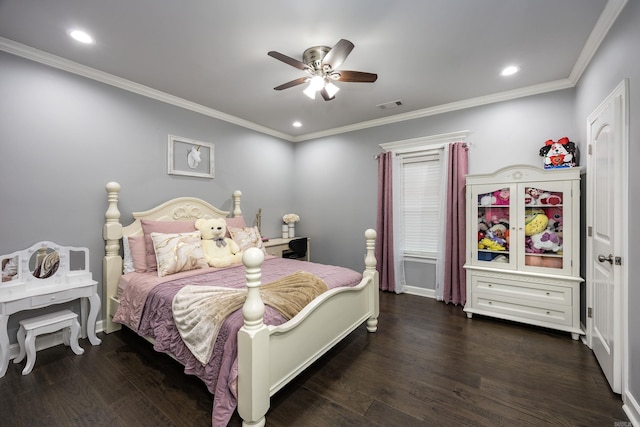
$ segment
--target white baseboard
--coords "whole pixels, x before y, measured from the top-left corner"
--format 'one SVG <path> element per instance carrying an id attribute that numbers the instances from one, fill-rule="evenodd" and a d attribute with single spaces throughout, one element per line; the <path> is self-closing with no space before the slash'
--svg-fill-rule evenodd
<path id="1" fill-rule="evenodd" d="M 624 392 L 623 401 L 623 409 L 625 413 L 634 427 L 640 427 L 640 406 L 634 397 L 628 390 Z"/>
<path id="2" fill-rule="evenodd" d="M 436 298 L 434 289 L 429 289 L 412 286 L 406 286 L 404 290 L 404 293 L 420 296 L 432 298 Z"/>

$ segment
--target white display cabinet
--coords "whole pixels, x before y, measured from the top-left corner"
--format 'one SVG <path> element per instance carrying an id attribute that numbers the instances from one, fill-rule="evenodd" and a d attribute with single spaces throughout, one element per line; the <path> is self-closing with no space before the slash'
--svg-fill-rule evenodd
<path id="1" fill-rule="evenodd" d="M 469 175 L 466 182 L 467 236 L 467 261 L 465 265 L 467 277 L 467 300 L 464 309 L 470 319 L 474 313 L 570 332 L 574 340 L 584 333 L 580 326 L 579 309 L 581 276 L 579 262 L 580 220 L 579 204 L 580 196 L 580 168 L 545 169 L 524 165 L 503 168 L 491 174 Z"/>

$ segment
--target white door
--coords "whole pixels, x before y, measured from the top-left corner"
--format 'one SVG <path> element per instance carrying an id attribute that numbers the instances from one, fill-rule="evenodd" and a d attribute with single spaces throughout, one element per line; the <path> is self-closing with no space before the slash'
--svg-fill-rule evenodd
<path id="1" fill-rule="evenodd" d="M 587 196 L 587 223 L 588 227 L 587 265 L 588 309 L 590 313 L 590 344 L 613 391 L 621 394 L 622 370 L 622 356 L 625 343 L 621 341 L 622 335 L 623 306 L 622 301 L 623 271 L 621 267 L 623 260 L 623 235 L 626 203 L 623 191 L 626 187 L 625 179 L 626 169 L 625 124 L 626 96 L 626 84 L 624 81 L 598 108 L 588 119 L 588 160 L 587 179 L 588 183 Z"/>

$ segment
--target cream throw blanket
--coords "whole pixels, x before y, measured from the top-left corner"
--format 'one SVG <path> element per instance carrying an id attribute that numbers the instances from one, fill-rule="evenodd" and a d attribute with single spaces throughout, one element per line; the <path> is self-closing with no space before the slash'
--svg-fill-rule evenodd
<path id="1" fill-rule="evenodd" d="M 192 353 L 201 363 L 206 364 L 210 359 L 217 336 L 224 321 L 229 314 L 242 307 L 246 299 L 247 289 L 239 289 L 211 286 L 197 286 L 189 285 L 182 288 L 175 296 L 172 303 L 173 316 L 178 330 L 185 343 Z M 260 286 L 260 292 L 263 302 L 277 310 L 288 320 L 293 317 L 317 296 L 329 289 L 324 281 L 318 277 L 310 273 L 299 271 L 273 282 Z"/>

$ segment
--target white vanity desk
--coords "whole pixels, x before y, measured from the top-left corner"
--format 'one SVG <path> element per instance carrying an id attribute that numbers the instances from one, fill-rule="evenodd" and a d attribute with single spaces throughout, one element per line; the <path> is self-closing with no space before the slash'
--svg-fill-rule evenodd
<path id="1" fill-rule="evenodd" d="M 63 246 L 47 241 L 37 243 L 28 249 L 1 256 L 2 260 L 10 260 L 17 264 L 17 271 L 11 280 L 0 282 L 0 378 L 6 374 L 10 356 L 10 344 L 7 328 L 10 315 L 19 311 L 35 309 L 71 301 L 77 299 L 81 299 L 81 316 L 82 336 L 87 337 L 92 345 L 99 345 L 102 341 L 96 336 L 95 329 L 97 317 L 100 307 L 100 299 L 97 293 L 97 282 L 93 280 L 89 267 L 89 253 L 87 248 Z M 81 269 L 70 270 L 71 264 L 83 264 Z M 87 300 L 90 305 L 89 312 L 87 316 Z"/>

